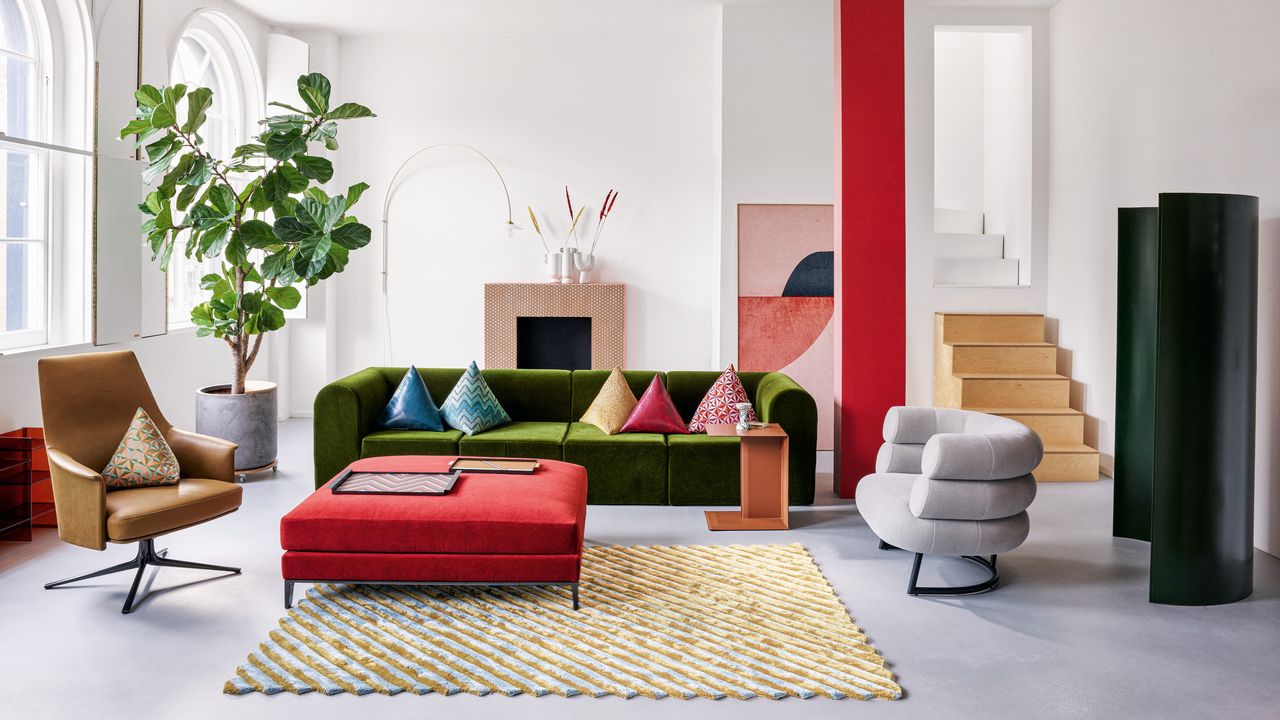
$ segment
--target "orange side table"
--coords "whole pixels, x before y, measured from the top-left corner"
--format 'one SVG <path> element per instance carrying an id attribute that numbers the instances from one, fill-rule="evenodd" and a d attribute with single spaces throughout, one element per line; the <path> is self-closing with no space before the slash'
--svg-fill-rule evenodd
<path id="1" fill-rule="evenodd" d="M 706 429 L 709 436 L 740 437 L 741 471 L 741 509 L 737 511 L 705 511 L 708 530 L 788 530 L 788 459 L 789 443 L 788 434 L 778 425 L 772 423 L 763 428 L 739 432 L 733 424 L 709 424 Z"/>

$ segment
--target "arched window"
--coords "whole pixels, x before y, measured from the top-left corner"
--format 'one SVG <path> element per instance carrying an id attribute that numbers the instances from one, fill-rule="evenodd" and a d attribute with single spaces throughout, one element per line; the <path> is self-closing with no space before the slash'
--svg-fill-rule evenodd
<path id="1" fill-rule="evenodd" d="M 213 156 L 227 160 L 235 148 L 257 132 L 256 123 L 261 114 L 262 92 L 256 62 L 246 36 L 231 19 L 215 11 L 202 11 L 193 16 L 179 37 L 174 50 L 170 81 L 187 85 L 189 89 L 204 87 L 212 90 L 212 101 L 202 133 Z M 200 279 L 205 275 L 219 270 L 220 261 L 212 257 L 199 262 L 176 251 L 169 266 L 168 289 L 168 324 L 170 328 L 190 327 L 190 310 L 205 299 L 206 294 L 200 287 Z"/>
<path id="2" fill-rule="evenodd" d="M 0 350 L 84 339 L 84 260 L 88 136 L 88 59 L 90 55 L 87 15 L 82 4 L 74 0 L 0 0 L 0 143 Z"/>

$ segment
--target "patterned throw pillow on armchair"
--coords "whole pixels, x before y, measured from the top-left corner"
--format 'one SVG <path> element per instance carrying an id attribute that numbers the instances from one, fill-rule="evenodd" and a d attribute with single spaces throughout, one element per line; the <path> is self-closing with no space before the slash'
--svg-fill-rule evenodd
<path id="1" fill-rule="evenodd" d="M 180 478 L 180 471 L 177 459 L 161 432 L 143 409 L 138 408 L 123 438 L 102 472 L 108 490 L 176 484 Z"/>

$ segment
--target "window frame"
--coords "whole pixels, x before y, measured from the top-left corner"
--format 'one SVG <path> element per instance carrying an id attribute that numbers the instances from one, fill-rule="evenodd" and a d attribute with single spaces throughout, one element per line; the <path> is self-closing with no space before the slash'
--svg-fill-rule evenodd
<path id="1" fill-rule="evenodd" d="M 93 47 L 88 10 L 82 0 L 14 0 L 25 10 L 32 55 L 7 54 L 32 59 L 35 111 L 32 118 L 32 130 L 24 137 L 0 135 L 0 148 L 31 154 L 39 167 L 38 189 L 29 196 L 39 202 L 39 222 L 43 224 L 43 237 L 35 244 L 43 249 L 41 327 L 0 333 L 0 355 L 48 347 L 80 344 L 88 341 L 91 312 L 92 200 L 93 156 Z"/>
<path id="2" fill-rule="evenodd" d="M 237 22 L 218 10 L 201 9 L 191 15 L 174 38 L 169 55 L 169 83 L 184 82 L 190 88 L 198 87 L 177 76 L 177 58 L 183 39 L 190 38 L 200 44 L 209 55 L 209 68 L 220 76 L 220 81 L 233 86 L 234 96 L 228 99 L 225 95 L 220 99 L 227 102 L 225 113 L 229 120 L 230 136 L 227 149 L 232 150 L 253 135 L 264 104 L 260 66 L 247 36 Z M 190 319 L 190 308 L 173 307 L 177 271 L 190 261 L 181 248 L 175 248 L 165 279 L 165 324 L 167 333 L 195 328 Z M 215 92 L 215 101 L 220 100 Z"/>
<path id="3" fill-rule="evenodd" d="M 40 258 L 38 278 L 41 282 L 39 305 L 28 314 L 38 314 L 37 327 L 0 332 L 0 352 L 49 344 L 54 302 L 59 293 L 54 283 L 60 273 L 54 272 L 58 259 L 54 243 L 51 147 L 42 147 L 52 136 L 51 49 L 50 30 L 43 3 L 38 0 L 14 0 L 24 16 L 24 28 L 31 53 L 27 55 L 0 48 L 0 54 L 31 62 L 31 87 L 28 99 L 34 106 L 29 112 L 31 127 L 21 136 L 0 134 L 0 149 L 28 155 L 33 159 L 27 198 L 29 203 L 39 203 L 28 215 L 29 230 L 24 238 L 10 238 L 0 229 L 0 245 L 21 244 L 39 248 Z M 0 256 L 0 262 L 8 259 Z"/>

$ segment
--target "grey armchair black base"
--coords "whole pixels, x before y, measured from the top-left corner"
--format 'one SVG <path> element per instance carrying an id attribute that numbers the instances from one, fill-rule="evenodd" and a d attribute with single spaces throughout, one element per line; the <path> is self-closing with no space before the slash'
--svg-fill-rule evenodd
<path id="1" fill-rule="evenodd" d="M 988 570 L 988 578 L 981 582 L 964 586 L 922 587 L 918 585 L 918 577 L 923 558 L 923 553 L 914 553 L 913 565 L 908 584 L 907 594 L 914 596 L 924 595 L 933 596 L 959 596 L 979 594 L 993 590 L 998 586 L 1000 579 L 996 565 L 997 555 L 986 557 L 970 555 L 959 556 L 963 559 L 968 560 Z M 902 550 L 880 539 L 879 550 Z"/>
<path id="2" fill-rule="evenodd" d="M 857 509 L 884 549 L 901 549 L 915 554 L 907 591 L 910 596 L 964 596 L 992 591 L 1001 581 L 996 566 L 997 555 L 1017 548 L 1026 539 L 1031 525 L 1026 510 L 1036 495 L 1036 481 L 1030 473 L 1042 461 L 1043 447 L 1037 434 L 1014 420 L 963 410 L 896 406 L 885 416 L 884 442 L 877 459 L 876 472 L 861 479 L 856 491 Z M 917 580 L 925 554 L 959 557 L 983 567 L 989 576 L 981 582 L 964 586 L 920 586 Z"/>
<path id="3" fill-rule="evenodd" d="M 49 583 L 43 586 L 46 590 L 136 568 L 136 573 L 121 612 L 126 615 L 132 612 L 137 593 L 144 573 L 148 566 L 185 568 L 240 574 L 241 568 L 193 562 L 167 558 L 167 549 L 155 550 L 154 539 L 144 539 L 139 542 L 137 555 L 130 561 L 82 575 Z"/>

